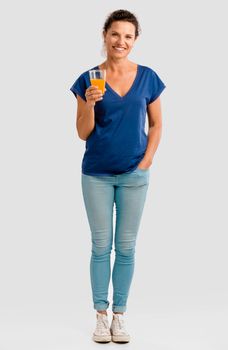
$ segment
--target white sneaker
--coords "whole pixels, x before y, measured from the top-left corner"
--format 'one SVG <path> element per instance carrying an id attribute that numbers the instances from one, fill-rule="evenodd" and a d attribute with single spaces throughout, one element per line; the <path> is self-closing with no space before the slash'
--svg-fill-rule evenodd
<path id="1" fill-rule="evenodd" d="M 96 328 L 93 334 L 93 340 L 96 342 L 104 342 L 104 343 L 112 341 L 111 340 L 111 335 L 108 320 L 108 316 L 104 314 L 97 312 L 96 315 L 97 320 L 96 327 Z"/>
<path id="2" fill-rule="evenodd" d="M 126 330 L 124 322 L 124 315 L 122 314 L 117 314 L 113 313 L 113 317 L 110 329 L 112 337 L 112 341 L 114 342 L 125 343 L 130 341 L 130 336 Z"/>

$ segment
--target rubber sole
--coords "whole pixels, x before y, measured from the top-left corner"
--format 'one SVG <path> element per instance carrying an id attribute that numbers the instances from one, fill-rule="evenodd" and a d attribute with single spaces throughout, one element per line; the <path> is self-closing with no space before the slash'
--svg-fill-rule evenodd
<path id="1" fill-rule="evenodd" d="M 97 335 L 93 335 L 93 341 L 101 343 L 106 343 L 111 342 L 112 338 L 111 335 L 101 336 Z"/>
<path id="2" fill-rule="evenodd" d="M 130 341 L 130 336 L 128 335 L 112 335 L 112 341 L 118 343 L 126 343 Z"/>

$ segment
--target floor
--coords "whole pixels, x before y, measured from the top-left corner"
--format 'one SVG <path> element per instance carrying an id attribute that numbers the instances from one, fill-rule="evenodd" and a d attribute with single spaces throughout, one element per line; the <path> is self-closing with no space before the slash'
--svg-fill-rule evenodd
<path id="1" fill-rule="evenodd" d="M 83 313 L 78 317 L 74 309 L 68 305 L 66 306 L 45 306 L 31 305 L 18 308 L 6 308 L 1 310 L 0 323 L 0 350 L 7 350 L 21 349 L 26 350 L 57 350 L 62 349 L 66 350 L 77 349 L 83 350 L 96 349 L 103 347 L 110 349 L 125 349 L 182 350 L 228 350 L 227 329 L 227 316 L 224 310 L 220 309 L 199 308 L 195 309 L 183 308 L 178 311 L 155 310 L 152 314 L 141 313 L 132 309 L 125 314 L 127 329 L 131 336 L 131 342 L 124 344 L 106 343 L 108 344 L 99 344 L 92 341 L 91 337 L 95 324 L 95 311 L 91 311 Z M 111 322 L 111 311 L 109 311 L 109 319 Z"/>

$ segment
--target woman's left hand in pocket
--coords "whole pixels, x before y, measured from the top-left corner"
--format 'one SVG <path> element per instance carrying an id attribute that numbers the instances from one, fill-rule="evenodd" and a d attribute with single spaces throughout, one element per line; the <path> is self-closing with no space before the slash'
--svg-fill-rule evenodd
<path id="1" fill-rule="evenodd" d="M 138 168 L 143 169 L 144 169 L 144 170 L 149 168 L 152 164 L 152 160 L 151 159 L 147 160 L 146 159 L 142 159 L 140 163 L 138 164 Z"/>

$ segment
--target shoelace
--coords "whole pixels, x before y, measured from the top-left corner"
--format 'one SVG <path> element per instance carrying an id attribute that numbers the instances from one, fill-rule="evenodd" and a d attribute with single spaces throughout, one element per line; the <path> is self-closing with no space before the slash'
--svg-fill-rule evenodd
<path id="1" fill-rule="evenodd" d="M 108 328 L 107 321 L 102 318 L 98 318 L 97 326 L 97 330 L 100 331 L 102 331 L 105 326 L 105 330 L 109 329 Z"/>
<path id="2" fill-rule="evenodd" d="M 115 318 L 117 319 L 118 325 L 119 326 L 119 330 L 125 332 L 126 334 L 126 328 L 125 327 L 124 320 L 119 318 L 120 317 Z"/>

